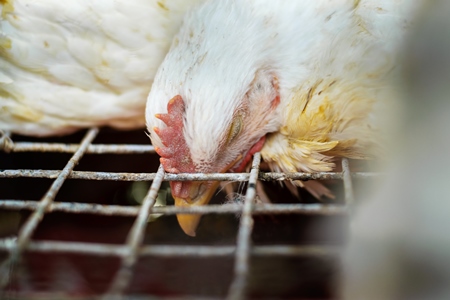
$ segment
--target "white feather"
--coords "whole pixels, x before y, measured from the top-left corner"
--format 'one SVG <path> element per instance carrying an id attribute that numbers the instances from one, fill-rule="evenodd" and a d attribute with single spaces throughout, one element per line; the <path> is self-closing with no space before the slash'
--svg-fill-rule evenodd
<path id="1" fill-rule="evenodd" d="M 157 74 L 147 102 L 146 118 L 153 144 L 164 147 L 152 128 L 166 126 L 153 115 L 167 112 L 167 102 L 176 95 L 181 95 L 186 105 L 183 134 L 198 171 L 218 171 L 239 155 L 244 153 L 261 137 L 271 132 L 278 132 L 281 143 L 266 143 L 262 152 L 265 161 L 273 161 L 285 171 L 308 170 L 316 171 L 326 167 L 330 158 L 321 153 L 330 150 L 342 140 L 361 137 L 361 145 L 367 146 L 372 135 L 360 129 L 376 124 L 370 114 L 360 122 L 340 131 L 332 128 L 330 132 L 323 132 L 331 142 L 318 148 L 295 148 L 296 154 L 288 156 L 289 163 L 284 164 L 281 157 L 294 137 L 282 133 L 291 127 L 302 126 L 291 112 L 298 110 L 299 104 L 295 99 L 306 95 L 311 86 L 318 82 L 333 84 L 334 79 L 339 80 L 339 86 L 330 90 L 329 94 L 320 96 L 314 95 L 308 105 L 308 112 L 320 109 L 325 97 L 333 97 L 339 108 L 335 114 L 345 120 L 349 113 L 355 114 L 362 108 L 355 106 L 350 113 L 346 108 L 353 95 L 364 96 L 366 103 L 387 101 L 384 97 L 390 96 L 391 69 L 395 68 L 396 52 L 421 1 L 327 0 L 310 1 L 236 0 L 221 1 L 208 1 L 186 16 L 183 25 Z M 232 121 L 243 105 L 249 106 L 248 117 L 237 144 L 225 147 L 221 146 Z M 276 111 L 268 113 L 273 96 L 270 89 L 272 77 L 278 78 L 281 103 Z M 256 81 L 261 84 L 265 92 L 255 95 Z M 305 135 L 305 143 L 314 139 Z M 306 161 L 311 157 L 317 161 Z M 363 104 L 370 110 L 369 104 Z"/>
<path id="2" fill-rule="evenodd" d="M 107 0 L 74 0 L 70 1 L 48 0 L 9 0 L 0 5 L 0 129 L 31 135 L 45 135 L 66 133 L 82 127 L 108 125 L 123 128 L 140 127 L 144 125 L 144 106 L 154 75 L 182 21 L 182 17 L 186 10 L 202 0 L 168 0 L 164 1 L 148 0 L 113 1 Z"/>

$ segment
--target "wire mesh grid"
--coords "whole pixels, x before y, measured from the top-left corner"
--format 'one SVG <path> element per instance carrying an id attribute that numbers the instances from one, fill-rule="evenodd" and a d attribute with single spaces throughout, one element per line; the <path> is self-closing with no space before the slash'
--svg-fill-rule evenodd
<path id="1" fill-rule="evenodd" d="M 144 257 L 195 257 L 199 258 L 216 257 L 234 257 L 233 275 L 227 292 L 224 296 L 228 299 L 246 299 L 252 257 L 285 256 L 320 256 L 335 255 L 339 253 L 340 247 L 317 245 L 252 245 L 253 218 L 257 215 L 290 214 L 334 215 L 347 214 L 349 204 L 354 202 L 352 178 L 371 178 L 379 174 L 372 172 L 350 172 L 348 161 L 342 159 L 342 172 L 296 173 L 291 174 L 268 172 L 260 172 L 260 153 L 255 154 L 250 173 L 224 174 L 166 174 L 160 165 L 156 173 L 134 173 L 73 171 L 75 167 L 85 154 L 155 154 L 154 148 L 150 145 L 114 144 L 92 144 L 100 129 L 90 128 L 79 144 L 24 142 L 13 142 L 9 133 L 3 133 L 0 138 L 0 148 L 7 152 L 59 152 L 73 154 L 62 170 L 6 169 L 0 171 L 0 178 L 16 178 L 23 177 L 53 179 L 52 185 L 38 202 L 24 199 L 0 199 L 0 209 L 13 210 L 27 210 L 32 212 L 21 226 L 17 237 L 0 239 L 0 249 L 8 253 L 0 268 L 0 293 L 7 294 L 12 269 L 19 263 L 24 252 L 29 252 L 53 254 L 58 253 L 83 254 L 101 257 L 116 257 L 120 259 L 120 265 L 108 287 L 99 297 L 106 299 L 119 299 L 130 296 L 127 292 L 133 276 L 137 276 L 134 271 L 138 260 Z M 149 215 L 156 214 L 173 215 L 178 213 L 189 214 L 195 213 L 206 214 L 241 214 L 235 245 L 144 245 L 143 241 Z M 45 216 L 49 212 L 79 213 L 110 216 L 126 216 L 135 218 L 124 244 L 118 245 L 111 244 L 62 241 L 40 241 L 32 239 L 33 234 Z M 197 181 L 208 180 L 246 182 L 248 186 L 243 205 L 231 204 L 186 207 L 162 206 L 154 206 L 162 182 L 172 180 L 182 181 L 191 180 Z M 344 186 L 345 204 L 323 204 L 319 203 L 305 204 L 255 204 L 257 181 L 311 180 L 309 179 L 329 179 L 342 180 Z M 153 181 L 141 205 L 137 206 L 106 205 L 87 203 L 55 202 L 55 198 L 61 187 L 67 179 L 74 179 L 108 181 Z M 70 298 L 70 294 L 65 294 L 65 298 Z M 194 295 L 181 295 L 188 298 Z M 30 299 L 33 294 L 26 294 Z"/>

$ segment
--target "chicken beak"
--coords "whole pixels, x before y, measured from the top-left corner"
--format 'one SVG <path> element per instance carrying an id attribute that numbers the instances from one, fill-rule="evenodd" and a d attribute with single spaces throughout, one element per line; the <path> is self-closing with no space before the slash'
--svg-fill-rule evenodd
<path id="1" fill-rule="evenodd" d="M 188 185 L 189 193 L 196 196 L 192 197 L 184 198 L 174 196 L 175 206 L 182 207 L 188 207 L 205 205 L 209 202 L 218 186 L 220 182 L 200 182 L 193 181 L 189 182 L 183 182 L 184 185 Z M 180 226 L 185 233 L 190 236 L 196 236 L 196 229 L 200 221 L 202 214 L 177 214 L 177 218 Z"/>
<path id="2" fill-rule="evenodd" d="M 180 207 L 186 207 L 199 206 L 208 204 L 214 193 L 219 185 L 219 181 L 185 181 L 183 182 L 171 182 L 171 185 L 178 184 L 182 186 L 179 190 L 184 190 L 179 194 L 184 196 L 180 197 L 174 194 L 175 189 L 172 187 L 172 194 L 175 201 L 175 206 Z M 200 221 L 202 214 L 177 214 L 177 218 L 180 226 L 185 233 L 190 236 L 195 236 L 197 227 Z M 236 159 L 220 171 L 220 173 L 224 173 L 231 169 L 234 165 L 242 159 L 242 155 L 239 155 Z"/>

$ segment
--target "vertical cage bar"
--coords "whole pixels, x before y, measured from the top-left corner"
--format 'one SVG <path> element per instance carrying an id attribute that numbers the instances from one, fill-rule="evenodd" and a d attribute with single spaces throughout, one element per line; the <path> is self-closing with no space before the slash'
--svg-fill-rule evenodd
<path id="1" fill-rule="evenodd" d="M 5 132 L 1 130 L 0 131 L 0 150 L 4 150 L 5 152 L 9 152 L 12 147 L 13 143 L 10 137 L 11 135 L 11 133 L 7 131 Z"/>
<path id="2" fill-rule="evenodd" d="M 86 140 L 93 130 L 98 129 L 91 129 L 80 144 L 46 144 L 13 142 L 10 137 L 10 133 L 0 131 L 0 151 L 58 151 L 75 153 L 66 166 L 62 171 L 40 170 L 30 170 L 40 172 L 51 172 L 52 178 L 56 178 L 51 187 L 40 201 L 29 205 L 32 213 L 21 229 L 17 242 L 14 241 L 14 246 L 2 247 L 10 251 L 8 260 L 0 266 L 0 299 L 2 296 L 1 291 L 7 286 L 10 274 L 15 267 L 15 263 L 19 261 L 24 250 L 48 249 L 47 253 L 58 253 L 58 249 L 51 243 L 34 242 L 31 238 L 40 221 L 53 206 L 70 207 L 67 211 L 75 212 L 75 206 L 67 203 L 60 204 L 53 201 L 66 178 L 80 178 L 92 180 L 98 176 L 99 180 L 110 180 L 114 176 L 115 180 L 123 180 L 136 181 L 139 175 L 140 180 L 154 180 L 141 206 L 129 211 L 124 209 L 123 214 L 137 216 L 126 240 L 126 245 L 119 245 L 114 251 L 115 255 L 121 259 L 121 265 L 109 287 L 107 294 L 103 295 L 104 299 L 121 299 L 126 297 L 125 293 L 134 275 L 134 266 L 141 255 L 155 255 L 165 257 L 173 255 L 190 256 L 222 256 L 234 254 L 235 258 L 233 279 L 228 291 L 227 299 L 244 299 L 248 290 L 251 261 L 251 255 L 301 255 L 306 250 L 300 249 L 275 249 L 260 247 L 252 247 L 253 214 L 269 208 L 254 208 L 254 201 L 261 157 L 259 153 L 255 154 L 250 175 L 243 178 L 241 174 L 219 174 L 223 176 L 237 176 L 233 180 L 248 181 L 248 185 L 238 232 L 236 249 L 229 247 L 205 249 L 169 247 L 165 248 L 157 245 L 142 247 L 147 221 L 149 214 L 159 212 L 159 208 L 153 208 L 161 182 L 166 175 L 166 180 L 175 180 L 178 175 L 166 174 L 160 166 L 156 175 L 150 179 L 147 178 L 148 174 L 122 174 L 96 172 L 77 172 L 72 170 L 85 153 L 146 153 L 153 151 L 149 146 L 135 145 L 90 145 L 98 132 L 97 130 L 85 149 L 81 150 Z M 324 179 L 328 178 L 343 179 L 346 205 L 351 205 L 354 201 L 354 193 L 352 179 L 357 177 L 358 173 L 351 174 L 348 159 L 342 159 L 342 173 L 321 172 L 317 173 L 302 173 L 300 178 Z M 107 252 L 108 247 L 100 248 L 89 244 L 86 250 L 80 246 L 79 251 L 87 253 Z M 282 180 L 294 175 L 272 173 L 264 176 L 264 180 Z M 93 213 L 106 212 L 108 207 L 92 207 L 85 208 Z M 71 243 L 61 242 L 62 248 L 73 252 Z M 213 174 L 187 174 L 196 177 L 220 176 Z M 162 213 L 175 213 L 174 207 L 161 209 Z M 104 215 L 114 215 L 119 212 L 119 208 L 114 208 L 114 214 L 108 210 Z M 196 209 L 205 209 L 206 213 L 212 213 L 211 207 L 201 207 Z M 367 178 L 374 175 L 362 173 L 361 178 Z M 20 205 L 25 205 L 24 201 L 20 201 Z M 276 206 L 270 208 L 276 212 Z M 289 211 L 286 207 L 282 211 Z M 216 180 L 225 180 L 221 177 Z"/>
<path id="3" fill-rule="evenodd" d="M 117 273 L 112 283 L 108 292 L 104 297 L 105 300 L 114 299 L 122 299 L 124 291 L 128 286 L 133 274 L 133 268 L 138 256 L 138 252 L 143 240 L 148 218 L 152 208 L 155 204 L 158 193 L 165 174 L 162 165 L 160 165 L 155 178 L 144 200 L 138 215 L 133 225 L 127 238 L 127 242 L 128 250 L 126 255 L 122 261 L 121 267 Z"/>
<path id="4" fill-rule="evenodd" d="M 232 300 L 237 300 L 244 299 L 248 280 L 250 252 L 251 244 L 251 234 L 253 227 L 253 220 L 252 213 L 254 201 L 256 194 L 256 185 L 258 177 L 261 158 L 259 151 L 254 156 L 243 209 L 238 234 L 235 263 L 234 268 L 234 276 L 233 281 L 228 292 L 227 299 Z"/>
<path id="5" fill-rule="evenodd" d="M 345 196 L 345 201 L 347 205 L 350 205 L 354 203 L 354 196 L 353 187 L 350 169 L 349 166 L 349 162 L 347 158 L 343 158 L 342 161 L 343 176 L 343 180 Z"/>
<path id="6" fill-rule="evenodd" d="M 36 209 L 27 220 L 20 231 L 17 240 L 16 245 L 5 262 L 4 261 L 0 267 L 0 291 L 4 289 L 7 285 L 9 280 L 8 271 L 11 265 L 13 265 L 18 259 L 30 240 L 33 233 L 39 223 L 42 219 L 45 213 L 53 201 L 64 182 L 81 158 L 98 133 L 98 128 L 92 128 L 87 133 L 83 139 L 78 149 L 71 158 L 39 203 Z"/>

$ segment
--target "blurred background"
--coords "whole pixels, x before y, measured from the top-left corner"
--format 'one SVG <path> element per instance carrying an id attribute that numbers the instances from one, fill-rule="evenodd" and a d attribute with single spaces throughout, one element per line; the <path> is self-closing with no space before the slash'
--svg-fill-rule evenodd
<path id="1" fill-rule="evenodd" d="M 369 193 L 372 197 L 364 203 L 360 203 L 351 222 L 350 244 L 344 260 L 345 279 L 343 293 L 344 299 L 450 299 L 450 99 L 450 1 L 427 1 L 414 30 L 412 35 L 401 53 L 404 65 L 400 87 L 403 101 L 401 111 L 398 115 L 398 129 L 394 130 L 391 148 L 393 150 L 386 165 L 388 176 Z"/>

